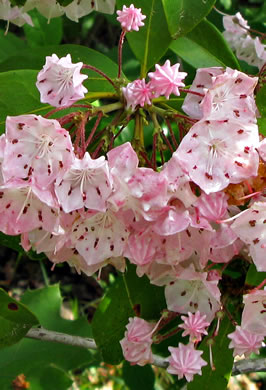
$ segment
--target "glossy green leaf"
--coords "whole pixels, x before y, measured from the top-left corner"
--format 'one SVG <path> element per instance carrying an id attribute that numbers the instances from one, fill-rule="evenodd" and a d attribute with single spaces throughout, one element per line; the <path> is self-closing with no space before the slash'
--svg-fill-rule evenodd
<path id="1" fill-rule="evenodd" d="M 247 285 L 256 286 L 263 282 L 266 278 L 266 272 L 258 272 L 257 269 L 254 264 L 251 264 L 247 273 L 245 282 Z"/>
<path id="2" fill-rule="evenodd" d="M 179 38 L 171 44 L 170 48 L 179 56 L 195 68 L 200 68 L 216 66 L 221 66 L 225 67 L 228 66 L 235 69 L 239 69 L 239 65 L 235 56 L 220 32 L 213 24 L 206 20 L 203 20 L 190 32 L 184 37 Z"/>
<path id="3" fill-rule="evenodd" d="M 2 289 L 0 289 L 0 324 L 1 322 L 0 331 L 0 348 L 2 348 L 16 343 L 25 336 L 28 331 L 32 326 L 37 325 L 39 322 L 35 315 L 29 311 L 27 307 L 19 302 L 13 299 Z"/>
<path id="4" fill-rule="evenodd" d="M 256 104 L 260 113 L 261 117 L 266 118 L 266 85 L 263 85 L 258 91 L 256 97 Z"/>
<path id="5" fill-rule="evenodd" d="M 187 385 L 187 390 L 210 390 L 210 385 L 212 390 L 226 390 L 228 382 L 231 372 L 233 365 L 233 359 L 232 350 L 228 348 L 230 341 L 227 336 L 227 335 L 235 330 L 233 326 L 226 316 L 221 322 L 218 336 L 214 340 L 214 344 L 212 347 L 213 359 L 215 370 L 212 370 L 209 363 L 209 347 L 207 344 L 207 339 L 206 337 L 200 345 L 199 344 L 199 349 L 204 351 L 201 357 L 209 364 L 202 368 L 202 376 L 195 375 L 193 381 Z"/>
<path id="6" fill-rule="evenodd" d="M 173 39 L 175 39 L 181 36 L 186 34 L 194 28 L 211 10 L 216 0 L 162 0 L 163 5 L 168 25 L 169 31 Z"/>
<path id="7" fill-rule="evenodd" d="M 128 322 L 128 318 L 136 315 L 133 308 L 138 308 L 141 317 L 147 319 L 158 319 L 160 315 L 160 311 L 165 307 L 164 295 L 163 288 L 156 287 L 150 284 L 147 277 L 139 278 L 136 274 L 135 267 L 131 265 L 125 275 L 119 277 L 111 287 L 98 307 L 95 313 L 92 324 L 93 335 L 98 346 L 102 354 L 104 361 L 110 364 L 119 364 L 123 358 L 122 352 L 119 341 L 123 338 Z"/>
<path id="8" fill-rule="evenodd" d="M 134 31 L 127 34 L 127 39 L 132 50 L 141 64 L 142 69 L 141 72 L 141 77 L 145 77 L 147 72 L 155 63 L 159 62 L 160 58 L 164 55 L 171 42 L 171 37 L 169 31 L 161 0 L 151 0 L 147 1 L 139 0 L 134 0 L 134 6 L 141 9 L 143 14 L 147 16 L 144 21 L 145 25 L 137 32 Z M 129 6 L 132 2 L 131 0 L 118 0 L 117 5 L 118 9 L 121 9 L 123 5 Z"/>
<path id="9" fill-rule="evenodd" d="M 266 117 L 264 118 L 259 118 L 257 119 L 259 131 L 259 133 L 265 136 L 266 138 Z"/>
<path id="10" fill-rule="evenodd" d="M 29 47 L 35 47 L 49 45 L 55 45 L 60 43 L 62 39 L 63 35 L 63 23 L 62 18 L 53 18 L 48 22 L 47 18 L 43 16 L 35 9 L 29 13 L 32 19 L 34 26 L 27 25 L 26 23 L 23 27 L 24 31 Z"/>
<path id="11" fill-rule="evenodd" d="M 21 6 L 25 5 L 26 1 L 27 0 L 10 0 L 11 4 L 15 6 L 18 5 L 16 6 Z"/>
<path id="12" fill-rule="evenodd" d="M 54 367 L 62 371 L 65 377 L 67 371 L 86 365 L 88 366 L 94 357 L 96 353 L 85 349 L 51 342 L 47 342 L 30 339 L 22 339 L 20 342 L 13 346 L 0 350 L 0 386 L 1 390 L 10 390 L 10 384 L 19 374 L 24 373 L 27 379 L 31 384 L 30 390 L 49 390 L 53 389 L 60 390 L 66 390 L 67 387 L 60 387 L 48 386 L 49 382 L 45 381 L 45 376 L 50 372 L 50 368 Z M 28 291 L 24 294 L 21 300 L 38 318 L 41 325 L 47 329 L 84 337 L 91 337 L 91 333 L 90 326 L 86 318 L 80 318 L 74 321 L 62 319 L 60 315 L 60 308 L 62 303 L 62 299 L 58 285 L 43 288 L 38 290 Z M 66 379 L 62 378 L 62 383 L 66 383 Z M 48 383 L 44 388 L 44 383 Z"/>
<path id="13" fill-rule="evenodd" d="M 58 3 L 62 6 L 66 6 L 72 3 L 74 0 L 57 0 Z"/>
<path id="14" fill-rule="evenodd" d="M 130 390 L 154 390 L 155 378 L 155 376 L 153 370 L 150 365 L 143 366 L 143 367 L 136 365 L 131 365 L 127 362 L 125 361 L 123 365 L 123 378 L 126 384 Z"/>
<path id="15" fill-rule="evenodd" d="M 10 236 L 3 234 L 5 233 L 0 232 L 0 245 L 14 250 L 18 252 L 23 253 L 24 251 L 21 246 L 20 243 L 20 236 Z"/>
<path id="16" fill-rule="evenodd" d="M 22 39 L 20 39 L 14 34 L 10 32 L 6 35 L 3 34 L 6 33 L 2 30 L 0 30 L 0 63 L 10 56 L 14 56 L 22 50 L 26 48 L 26 44 L 25 43 Z"/>

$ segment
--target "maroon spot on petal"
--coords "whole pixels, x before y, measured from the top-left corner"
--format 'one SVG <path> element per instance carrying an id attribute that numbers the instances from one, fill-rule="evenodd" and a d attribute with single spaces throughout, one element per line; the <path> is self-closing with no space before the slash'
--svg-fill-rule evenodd
<path id="1" fill-rule="evenodd" d="M 95 6 L 95 2 L 92 0 L 91 3 L 91 7 L 94 8 Z"/>
<path id="2" fill-rule="evenodd" d="M 28 207 L 24 207 L 23 212 L 23 214 L 26 214 L 28 209 Z"/>
<path id="3" fill-rule="evenodd" d="M 8 209 L 11 205 L 11 203 L 9 203 L 6 205 L 6 209 Z"/>
<path id="4" fill-rule="evenodd" d="M 48 95 L 50 95 L 53 91 L 53 89 L 52 89 L 48 91 L 47 94 Z"/>
<path id="5" fill-rule="evenodd" d="M 2 199 L 3 198 L 4 192 L 1 191 L 0 194 L 0 199 Z"/>
<path id="6" fill-rule="evenodd" d="M 13 302 L 12 302 L 8 304 L 8 309 L 10 310 L 17 311 L 19 308 L 17 304 Z"/>
<path id="7" fill-rule="evenodd" d="M 261 309 L 260 314 L 266 313 L 266 310 L 262 310 Z"/>
<path id="8" fill-rule="evenodd" d="M 94 243 L 94 248 L 96 248 L 98 244 L 99 240 L 99 238 L 96 238 L 95 242 Z"/>
<path id="9" fill-rule="evenodd" d="M 28 167 L 27 163 L 25 166 L 24 164 L 24 169 L 27 169 Z"/>
<path id="10" fill-rule="evenodd" d="M 72 188 L 71 186 L 68 192 L 68 196 L 70 196 L 72 192 Z"/>
<path id="11" fill-rule="evenodd" d="M 213 306 L 210 300 L 210 299 L 209 297 L 208 301 L 210 308 L 211 311 L 213 307 Z"/>
<path id="12" fill-rule="evenodd" d="M 194 138 L 198 137 L 198 134 L 195 133 L 191 136 Z"/>
<path id="13" fill-rule="evenodd" d="M 30 167 L 28 172 L 28 176 L 31 176 L 34 169 L 31 167 Z"/>
<path id="14" fill-rule="evenodd" d="M 204 88 L 204 85 L 203 84 L 199 84 L 195 86 L 198 88 Z"/>
<path id="15" fill-rule="evenodd" d="M 193 152 L 192 151 L 192 149 L 190 149 L 186 152 L 189 153 Z"/>
<path id="16" fill-rule="evenodd" d="M 166 239 L 163 239 L 162 242 L 162 244 L 165 244 L 166 243 Z"/>
<path id="17" fill-rule="evenodd" d="M 228 178 L 229 178 L 229 174 L 227 173 L 225 173 L 225 177 Z"/>
<path id="18" fill-rule="evenodd" d="M 89 230 L 86 226 L 84 230 L 87 232 L 89 231 Z"/>
<path id="19" fill-rule="evenodd" d="M 58 103 L 60 106 L 62 103 L 63 98 L 61 98 Z"/>
<path id="20" fill-rule="evenodd" d="M 95 231 L 95 227 L 93 225 L 91 228 L 91 231 Z"/>
<path id="21" fill-rule="evenodd" d="M 205 175 L 207 178 L 207 179 L 212 180 L 213 178 L 214 177 L 206 172 Z"/>
<path id="22" fill-rule="evenodd" d="M 245 131 L 243 129 L 239 129 L 237 132 L 239 134 L 241 134 Z"/>
<path id="23" fill-rule="evenodd" d="M 123 237 L 121 237 L 121 241 L 125 241 L 125 238 Z"/>
<path id="24" fill-rule="evenodd" d="M 247 96 L 246 94 L 241 94 L 240 97 L 240 99 L 244 99 L 248 97 Z"/>
<path id="25" fill-rule="evenodd" d="M 263 224 L 265 224 L 266 223 L 266 219 L 264 219 Z"/>
<path id="26" fill-rule="evenodd" d="M 70 152 L 70 149 L 68 148 L 65 149 L 67 150 L 65 151 Z"/>
<path id="27" fill-rule="evenodd" d="M 193 306 L 193 302 L 191 300 L 189 303 L 190 308 L 191 307 Z"/>
<path id="28" fill-rule="evenodd" d="M 240 115 L 239 110 L 233 110 L 234 113 L 236 117 L 240 117 Z"/>
<path id="29" fill-rule="evenodd" d="M 187 228 L 186 232 L 189 238 L 190 236 L 191 238 L 191 234 L 189 230 Z"/>
<path id="30" fill-rule="evenodd" d="M 77 255 L 78 253 L 78 252 L 75 248 L 73 251 L 73 254 Z"/>
<path id="31" fill-rule="evenodd" d="M 61 161 L 59 161 L 59 168 L 63 168 L 63 162 Z"/>
<path id="32" fill-rule="evenodd" d="M 234 161 L 235 164 L 240 167 L 243 167 L 243 164 L 237 161 Z"/>
<path id="33" fill-rule="evenodd" d="M 52 239 L 53 238 L 53 234 L 50 234 L 50 237 L 48 238 Z"/>
<path id="34" fill-rule="evenodd" d="M 251 148 L 247 146 L 245 147 L 244 148 L 244 152 L 248 154 L 249 154 L 250 149 Z"/>
<path id="35" fill-rule="evenodd" d="M 14 144 L 18 143 L 18 139 L 13 139 L 12 142 L 12 144 Z"/>
<path id="36" fill-rule="evenodd" d="M 49 176 L 51 173 L 51 166 L 48 164 L 47 168 L 48 174 Z"/>
<path id="37" fill-rule="evenodd" d="M 40 222 L 43 222 L 42 213 L 42 211 L 38 211 L 38 218 Z"/>
<path id="38" fill-rule="evenodd" d="M 41 80 L 40 79 L 39 83 L 43 83 L 47 80 L 45 79 Z"/>
<path id="39" fill-rule="evenodd" d="M 176 282 L 172 281 L 168 284 L 172 285 Z"/>
<path id="40" fill-rule="evenodd" d="M 195 164 L 193 168 L 195 171 L 197 168 L 197 166 Z"/>
<path id="41" fill-rule="evenodd" d="M 113 251 L 114 249 L 114 245 L 110 245 L 110 251 Z"/>
<path id="42" fill-rule="evenodd" d="M 50 209 L 51 213 L 54 214 L 55 214 L 55 211 L 52 209 Z"/>
<path id="43" fill-rule="evenodd" d="M 84 239 L 84 235 L 81 235 L 79 238 L 79 240 L 83 240 Z"/>
<path id="44" fill-rule="evenodd" d="M 84 191 L 82 195 L 83 201 L 87 200 L 86 199 L 86 193 Z"/>
<path id="45" fill-rule="evenodd" d="M 100 187 L 96 187 L 96 190 L 99 196 L 101 196 L 101 192 L 99 188 Z"/>
<path id="46" fill-rule="evenodd" d="M 184 292 L 181 292 L 181 296 L 185 296 L 186 295 L 186 291 L 182 291 Z"/>
<path id="47" fill-rule="evenodd" d="M 251 227 L 255 227 L 256 223 L 256 220 L 251 220 L 250 219 L 249 224 Z"/>
<path id="48" fill-rule="evenodd" d="M 252 213 L 258 214 L 259 212 L 259 211 L 255 209 L 251 211 L 253 212 Z"/>
<path id="49" fill-rule="evenodd" d="M 48 146 L 53 146 L 53 142 L 51 140 L 48 144 Z"/>
<path id="50" fill-rule="evenodd" d="M 205 121 L 206 124 L 210 124 L 210 121 L 208 120 Z"/>
<path id="51" fill-rule="evenodd" d="M 227 123 L 228 121 L 228 119 L 226 119 L 222 121 L 224 122 L 222 123 Z"/>
<path id="52" fill-rule="evenodd" d="M 18 158 L 22 157 L 22 154 L 18 154 L 17 157 Z"/>
<path id="53" fill-rule="evenodd" d="M 197 309 L 198 307 L 198 303 L 194 303 L 194 308 Z"/>
<path id="54" fill-rule="evenodd" d="M 17 130 L 22 130 L 25 125 L 24 123 L 18 123 L 17 128 L 19 129 Z"/>
<path id="55" fill-rule="evenodd" d="M 240 78 L 238 78 L 235 80 L 235 84 L 238 84 L 242 82 L 243 80 Z"/>
<path id="56" fill-rule="evenodd" d="M 253 240 L 254 245 L 255 244 L 259 243 L 260 239 L 259 241 L 259 238 L 257 238 Z"/>

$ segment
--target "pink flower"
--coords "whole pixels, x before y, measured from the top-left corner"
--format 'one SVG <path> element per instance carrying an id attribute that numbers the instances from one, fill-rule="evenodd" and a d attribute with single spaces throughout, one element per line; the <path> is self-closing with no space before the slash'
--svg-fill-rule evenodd
<path id="1" fill-rule="evenodd" d="M 266 210 L 266 202 L 256 202 L 248 209 L 239 214 L 231 226 L 232 229 L 242 241 L 250 246 L 250 254 L 256 267 L 259 272 L 266 272 L 266 263 L 265 259 L 266 253 L 266 239 L 265 232 Z"/>
<path id="2" fill-rule="evenodd" d="M 259 154 L 262 159 L 266 162 L 266 138 L 265 138 L 259 143 L 258 150 Z"/>
<path id="3" fill-rule="evenodd" d="M 233 120 L 227 121 L 205 121 L 201 120 L 194 125 L 183 139 L 176 152 L 180 163 L 183 169 L 189 174 L 190 178 L 208 194 L 212 192 L 217 192 L 227 187 L 229 183 L 238 183 L 253 176 L 257 175 L 259 159 L 256 149 L 259 143 L 258 130 L 256 123 L 250 123 L 244 124 Z"/>
<path id="4" fill-rule="evenodd" d="M 133 112 L 138 104 L 142 107 L 146 104 L 151 105 L 151 99 L 153 98 L 153 94 L 151 89 L 150 87 L 150 83 L 146 84 L 144 79 L 141 80 L 139 79 L 136 80 L 130 83 L 125 87 L 122 88 L 122 91 L 126 100 L 127 104 L 127 108 L 131 107 Z"/>
<path id="5" fill-rule="evenodd" d="M 153 361 L 152 353 L 151 349 L 152 341 L 152 333 L 155 325 L 137 317 L 133 318 L 129 318 L 129 322 L 126 327 L 127 331 L 125 332 L 125 336 L 120 342 L 123 352 L 125 359 L 133 364 L 137 364 L 142 366 L 148 363 L 152 363 Z"/>
<path id="6" fill-rule="evenodd" d="M 200 356 L 202 355 L 203 351 L 199 351 L 195 350 L 193 344 L 185 345 L 180 342 L 178 348 L 170 347 L 168 348 L 172 355 L 168 358 L 169 364 L 167 371 L 172 374 L 178 375 L 178 379 L 182 379 L 184 376 L 188 382 L 192 381 L 194 375 L 197 374 L 202 375 L 201 368 L 207 365 L 207 362 L 203 360 Z"/>
<path id="7" fill-rule="evenodd" d="M 84 94 L 88 90 L 81 84 L 89 76 L 79 73 L 84 63 L 80 62 L 76 64 L 72 63 L 70 54 L 59 59 L 55 53 L 51 56 L 46 57 L 46 62 L 43 68 L 39 73 L 37 77 L 37 81 L 36 85 L 40 92 L 41 96 L 41 103 L 48 103 L 55 107 L 61 107 L 70 106 L 78 100 L 84 98 Z"/>
<path id="8" fill-rule="evenodd" d="M 241 327 L 246 330 L 255 334 L 260 335 L 266 337 L 266 289 L 264 290 L 258 290 L 249 294 L 245 295 L 243 300 L 245 306 L 242 315 Z"/>
<path id="9" fill-rule="evenodd" d="M 171 65 L 169 60 L 166 60 L 165 65 L 161 66 L 157 64 L 155 65 L 156 71 L 148 73 L 148 75 L 151 79 L 151 87 L 155 94 L 155 98 L 163 94 L 168 100 L 171 93 L 179 96 L 180 94 L 178 87 L 186 86 L 182 81 L 187 75 L 187 73 L 178 71 L 180 64 L 176 64 L 172 66 Z"/>
<path id="10" fill-rule="evenodd" d="M 202 334 L 206 335 L 208 334 L 205 328 L 209 326 L 210 322 L 205 321 L 206 317 L 206 315 L 205 314 L 201 314 L 199 310 L 194 314 L 188 311 L 188 317 L 182 316 L 181 315 L 181 319 L 185 322 L 178 327 L 185 329 L 185 330 L 182 334 L 183 338 L 184 337 L 188 335 L 190 336 L 190 342 L 200 341 L 202 338 Z"/>
<path id="11" fill-rule="evenodd" d="M 264 336 L 260 335 L 257 335 L 248 331 L 244 329 L 239 326 L 237 326 L 235 331 L 227 336 L 229 337 L 227 338 L 231 339 L 231 341 L 229 345 L 229 348 L 234 348 L 233 356 L 239 355 L 240 356 L 244 354 L 246 358 L 247 356 L 248 358 L 251 353 L 255 353 L 258 354 L 259 350 L 262 346 L 262 341 L 264 340 Z"/>
<path id="12" fill-rule="evenodd" d="M 129 8 L 124 5 L 122 11 L 120 10 L 117 11 L 118 16 L 117 19 L 120 22 L 123 29 L 128 32 L 132 30 L 139 31 L 139 27 L 145 26 L 143 25 L 145 24 L 141 21 L 147 17 L 141 13 L 141 8 L 135 8 L 133 4 L 131 4 Z"/>
<path id="13" fill-rule="evenodd" d="M 55 187 L 55 191 L 59 201 L 65 212 L 70 212 L 82 208 L 83 206 L 98 211 L 106 211 L 106 201 L 112 190 L 112 184 L 107 163 L 103 155 L 95 160 L 92 159 L 87 151 L 82 160 L 76 158 L 70 168 L 65 174 L 62 180 L 58 180 Z"/>
<path id="14" fill-rule="evenodd" d="M 57 120 L 51 120 L 35 115 L 20 115 L 22 116 L 7 117 L 6 122 L 6 144 L 4 152 L 3 169 L 3 175 L 5 180 L 14 179 L 26 179 L 33 178 L 35 183 L 41 188 L 46 188 L 57 179 L 63 176 L 66 171 L 70 166 L 74 157 L 72 143 L 68 132 L 62 128 Z"/>

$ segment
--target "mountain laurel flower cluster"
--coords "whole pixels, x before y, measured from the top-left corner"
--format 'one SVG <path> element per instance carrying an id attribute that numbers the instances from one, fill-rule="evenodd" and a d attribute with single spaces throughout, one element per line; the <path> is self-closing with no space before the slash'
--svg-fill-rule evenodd
<path id="1" fill-rule="evenodd" d="M 223 23 L 225 30 L 223 33 L 224 36 L 233 50 L 235 51 L 238 58 L 246 62 L 250 65 L 258 67 L 260 70 L 266 61 L 266 47 L 261 41 L 259 37 L 253 37 L 250 33 L 250 27 L 247 22 L 242 16 L 239 11 L 237 14 L 232 16 L 228 15 L 223 17 Z"/>
<path id="2" fill-rule="evenodd" d="M 140 10 L 131 5 L 116 13 L 122 26 L 118 57 L 118 79 L 110 77 L 98 69 L 80 62 L 73 65 L 70 55 L 59 59 L 56 54 L 46 57 L 46 63 L 38 75 L 36 84 L 41 96 L 41 101 L 55 107 L 43 117 L 35 114 L 7 116 L 5 133 L 0 138 L 0 231 L 8 235 L 20 235 L 21 245 L 26 251 L 32 249 L 47 256 L 53 265 L 64 262 L 90 276 L 109 263 L 124 273 L 129 263 L 135 274 L 161 289 L 165 307 L 157 325 L 151 313 L 146 314 L 132 306 L 126 309 L 130 316 L 120 345 L 125 359 L 133 365 L 143 365 L 154 362 L 153 348 L 168 337 L 176 336 L 175 344 L 165 350 L 168 372 L 190 381 L 207 365 L 214 367 L 211 357 L 208 362 L 201 357 L 203 342 L 211 347 L 220 331 L 219 324 L 225 319 L 232 322 L 236 329 L 228 335 L 228 347 L 234 349 L 233 356 L 258 353 L 266 335 L 265 282 L 241 285 L 242 275 L 236 280 L 229 269 L 232 264 L 241 262 L 241 269 L 266 272 L 266 142 L 258 127 L 257 118 L 260 114 L 255 102 L 255 94 L 261 86 L 262 77 L 252 77 L 236 69 L 217 67 L 199 68 L 189 89 L 183 82 L 187 74 L 179 63 L 172 65 L 168 59 L 140 78 L 130 81 L 121 76 L 123 39 L 126 33 L 141 28 L 145 17 Z M 236 47 L 248 39 L 246 23 L 238 13 L 235 19 L 225 18 L 227 37 Z M 101 75 L 101 82 L 110 83 L 111 92 L 93 92 L 93 97 L 85 99 L 86 88 L 82 84 L 88 76 L 80 73 L 82 68 L 93 69 Z M 64 8 L 49 0 L 55 7 L 54 12 L 77 12 L 75 19 L 88 9 L 84 1 L 75 1 Z M 98 1 L 93 2 L 94 6 L 108 10 L 114 6 L 114 1 Z M 152 142 L 146 146 L 146 126 L 149 122 L 153 129 Z M 226 302 L 231 296 L 235 306 L 243 308 L 238 317 Z M 177 110 L 171 106 L 173 96 L 179 96 L 183 103 Z M 135 127 L 131 142 L 123 134 L 124 129 L 130 130 L 132 122 Z M 35 7 L 41 7 L 41 2 L 35 1 Z M 240 284 L 241 293 L 235 293 Z M 24 7 L 31 7 L 28 0 Z"/>

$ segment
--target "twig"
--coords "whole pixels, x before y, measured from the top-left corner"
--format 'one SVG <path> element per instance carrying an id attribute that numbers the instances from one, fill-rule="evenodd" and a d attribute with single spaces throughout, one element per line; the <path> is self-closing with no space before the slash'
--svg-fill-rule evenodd
<path id="1" fill-rule="evenodd" d="M 97 346 L 94 340 L 90 338 L 85 338 L 78 336 L 73 336 L 71 335 L 53 331 L 50 331 L 43 328 L 31 328 L 28 332 L 25 337 L 43 341 L 57 342 L 58 343 L 75 346 L 87 349 L 91 349 L 96 350 Z M 236 375 L 245 373 L 250 372 L 266 372 L 266 358 L 261 358 L 257 359 L 246 359 L 235 362 L 232 371 L 232 375 Z M 168 367 L 168 361 L 160 356 L 157 355 L 153 355 L 153 365 L 164 368 Z"/>

